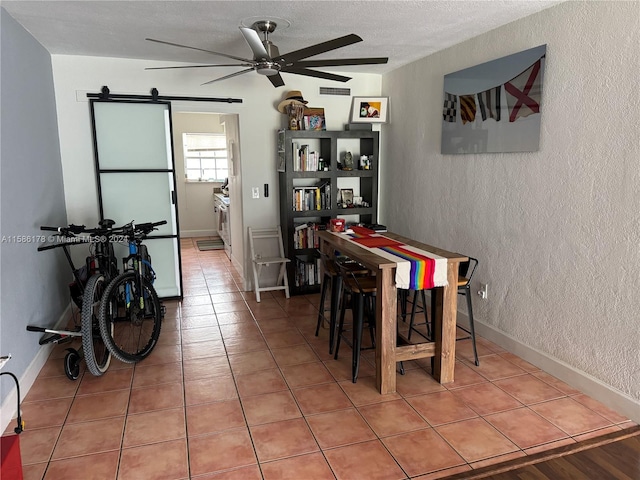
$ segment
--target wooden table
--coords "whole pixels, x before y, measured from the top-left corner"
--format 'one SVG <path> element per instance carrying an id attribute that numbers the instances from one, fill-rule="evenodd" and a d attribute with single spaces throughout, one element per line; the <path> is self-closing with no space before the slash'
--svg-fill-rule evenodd
<path id="1" fill-rule="evenodd" d="M 332 256 L 335 250 L 361 263 L 376 274 L 377 280 L 376 323 L 376 378 L 377 386 L 381 394 L 396 392 L 396 362 L 435 356 L 433 376 L 441 383 L 448 383 L 454 381 L 457 298 L 457 287 L 459 263 L 468 260 L 467 257 L 409 239 L 393 233 L 383 233 L 384 236 L 447 258 L 447 274 L 448 286 L 433 289 L 436 295 L 434 321 L 435 342 L 396 346 L 397 328 L 397 292 L 395 282 L 396 263 L 337 235 L 325 231 L 319 233 L 321 251 Z"/>

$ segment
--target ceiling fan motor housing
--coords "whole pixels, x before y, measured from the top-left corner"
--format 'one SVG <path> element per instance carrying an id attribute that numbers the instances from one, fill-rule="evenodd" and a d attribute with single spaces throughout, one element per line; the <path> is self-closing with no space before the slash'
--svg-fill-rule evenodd
<path id="1" fill-rule="evenodd" d="M 278 47 L 270 41 L 269 40 L 265 40 L 262 42 L 268 54 L 271 59 L 274 59 L 280 55 Z"/>

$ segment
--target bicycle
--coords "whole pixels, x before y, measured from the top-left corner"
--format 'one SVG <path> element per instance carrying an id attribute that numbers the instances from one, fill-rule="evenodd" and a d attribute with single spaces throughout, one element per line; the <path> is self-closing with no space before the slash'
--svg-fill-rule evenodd
<path id="1" fill-rule="evenodd" d="M 106 218 L 100 222 L 98 228 L 88 229 L 83 225 L 70 225 L 66 227 L 52 227 L 42 226 L 40 230 L 57 232 L 64 241 L 38 247 L 38 252 L 56 248 L 62 248 L 73 273 L 74 281 L 69 286 L 72 299 L 81 311 L 81 326 L 72 331 L 52 329 L 34 326 L 27 326 L 27 330 L 49 334 L 40 340 L 39 344 L 58 343 L 69 340 L 75 337 L 81 337 L 82 343 L 81 349 L 67 348 L 68 352 L 64 358 L 64 370 L 67 377 L 72 380 L 76 380 L 80 372 L 80 362 L 84 357 L 88 370 L 95 376 L 102 376 L 110 365 L 111 353 L 103 342 L 99 324 L 99 308 L 104 291 L 109 282 L 118 274 L 117 262 L 111 241 L 114 221 Z M 84 267 L 76 268 L 69 253 L 68 246 L 86 243 L 90 243 L 90 255 L 86 258 Z"/>
<path id="2" fill-rule="evenodd" d="M 123 272 L 110 282 L 104 293 L 100 308 L 99 319 L 100 331 L 104 342 L 113 356 L 124 363 L 136 363 L 148 356 L 156 345 L 159 337 L 164 309 L 153 286 L 155 275 L 146 246 L 142 243 L 146 236 L 158 226 L 168 223 L 165 221 L 146 223 L 136 225 L 132 222 L 122 227 L 122 235 L 128 238 L 129 255 L 123 259 Z"/>

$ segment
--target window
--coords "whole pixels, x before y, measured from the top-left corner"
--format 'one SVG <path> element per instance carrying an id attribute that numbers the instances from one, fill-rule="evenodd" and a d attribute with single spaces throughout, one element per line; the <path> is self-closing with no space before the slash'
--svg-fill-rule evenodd
<path id="1" fill-rule="evenodd" d="M 225 180 L 228 176 L 228 156 L 226 138 L 225 134 L 217 134 L 183 133 L 183 139 L 185 171 L 185 177 L 186 181 L 216 181 L 220 182 Z"/>

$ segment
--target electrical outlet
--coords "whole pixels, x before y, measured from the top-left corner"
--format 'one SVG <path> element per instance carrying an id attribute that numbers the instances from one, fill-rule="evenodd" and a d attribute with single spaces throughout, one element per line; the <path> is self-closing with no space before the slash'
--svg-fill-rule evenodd
<path id="1" fill-rule="evenodd" d="M 488 284 L 484 283 L 482 284 L 480 284 L 480 290 L 477 292 L 479 296 L 483 299 L 487 299 L 488 297 Z"/>
<path id="2" fill-rule="evenodd" d="M 252 198 L 255 199 L 259 199 L 259 187 L 252 187 Z"/>

